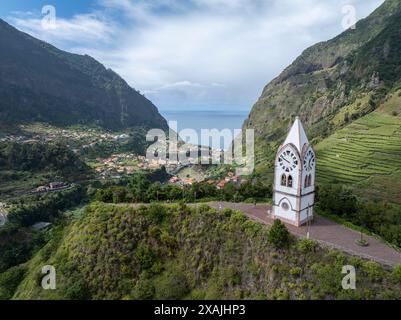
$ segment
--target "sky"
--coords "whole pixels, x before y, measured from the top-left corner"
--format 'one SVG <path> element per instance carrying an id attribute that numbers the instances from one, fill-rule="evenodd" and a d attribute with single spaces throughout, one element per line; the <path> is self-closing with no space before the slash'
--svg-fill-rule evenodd
<path id="1" fill-rule="evenodd" d="M 88 54 L 118 73 L 132 86 L 154 102 L 160 110 L 249 111 L 260 95 L 265 85 L 275 77 L 308 47 L 320 41 L 328 40 L 345 30 L 350 17 L 355 16 L 357 20 L 366 17 L 385 0 L 68 0 L 29 0 L 0 0 L 0 17 L 17 28 L 64 50 L 80 54 Z M 49 4 L 55 9 L 54 13 L 48 9 Z"/>

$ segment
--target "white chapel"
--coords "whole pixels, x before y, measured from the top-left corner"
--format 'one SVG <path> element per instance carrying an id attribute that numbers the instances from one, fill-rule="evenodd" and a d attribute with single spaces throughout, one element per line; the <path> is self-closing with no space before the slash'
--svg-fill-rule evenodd
<path id="1" fill-rule="evenodd" d="M 315 197 L 315 180 L 316 160 L 315 153 L 309 142 L 299 117 L 297 117 L 283 145 L 281 145 L 278 151 L 275 162 L 275 171 L 273 195 L 273 210 L 272 215 L 273 219 L 279 219 L 287 223 L 300 227 L 309 221 L 313 221 L 313 209 Z"/>

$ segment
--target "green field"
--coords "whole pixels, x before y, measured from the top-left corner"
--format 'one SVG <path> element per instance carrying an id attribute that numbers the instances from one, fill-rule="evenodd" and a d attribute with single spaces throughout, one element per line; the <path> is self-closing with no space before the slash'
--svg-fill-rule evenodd
<path id="1" fill-rule="evenodd" d="M 317 170 L 318 182 L 324 183 L 336 181 L 356 186 L 355 190 L 360 194 L 372 198 L 384 198 L 394 202 L 401 202 L 401 121 L 399 117 L 376 111 L 359 119 L 331 136 L 316 146 L 318 157 L 318 165 Z"/>

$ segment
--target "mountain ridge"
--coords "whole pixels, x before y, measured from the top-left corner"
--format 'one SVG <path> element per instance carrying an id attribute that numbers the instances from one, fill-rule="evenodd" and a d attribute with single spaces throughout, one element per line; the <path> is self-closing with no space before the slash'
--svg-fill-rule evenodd
<path id="1" fill-rule="evenodd" d="M 401 86 L 401 48 L 400 44 L 401 31 L 401 2 L 393 0 L 387 0 L 368 17 L 358 22 L 355 30 L 350 29 L 328 41 L 319 43 L 307 49 L 288 67 L 265 87 L 260 98 L 253 107 L 244 125 L 244 129 L 254 129 L 256 140 L 256 167 L 257 175 L 268 177 L 272 174 L 274 156 L 278 147 L 284 139 L 287 132 L 295 117 L 300 116 L 312 144 L 318 146 L 339 130 L 374 112 L 379 120 L 382 112 L 385 112 L 396 121 L 399 117 L 400 106 L 389 111 L 377 111 L 397 94 Z M 377 163 L 381 161 L 378 155 L 382 152 L 387 138 L 385 127 L 381 127 L 384 132 L 378 135 L 375 146 L 368 151 L 377 155 Z M 334 170 L 330 180 L 325 176 L 325 182 L 338 180 Z M 338 160 L 325 158 L 327 165 Z M 345 162 L 342 170 L 352 170 Z M 380 171 L 371 170 L 372 174 L 380 174 Z"/>
<path id="2" fill-rule="evenodd" d="M 1 124 L 33 122 L 46 122 L 59 126 L 75 124 L 96 124 L 110 130 L 121 130 L 131 127 L 142 126 L 150 128 L 156 127 L 164 130 L 168 129 L 167 123 L 152 103 L 129 85 L 116 73 L 112 69 L 107 69 L 100 63 L 90 56 L 68 53 L 18 30 L 0 18 L 0 93 L 3 97 L 0 103 Z"/>

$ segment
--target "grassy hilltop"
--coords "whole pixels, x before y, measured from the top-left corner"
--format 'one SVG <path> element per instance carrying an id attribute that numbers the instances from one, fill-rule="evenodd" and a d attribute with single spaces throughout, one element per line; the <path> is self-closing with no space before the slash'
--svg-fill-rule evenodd
<path id="1" fill-rule="evenodd" d="M 12 269 L 1 276 L 8 279 L 8 291 L 1 287 L 2 282 L 0 277 L 0 292 L 16 299 L 242 299 L 401 299 L 401 293 L 399 268 L 392 272 L 382 269 L 379 265 L 323 248 L 308 240 L 296 241 L 281 231 L 272 234 L 264 226 L 246 219 L 243 214 L 229 210 L 217 211 L 204 206 L 197 209 L 182 205 L 137 207 L 124 205 L 112 205 L 97 202 L 74 214 L 72 224 L 66 228 L 54 229 L 52 240 L 27 263 Z M 57 273 L 57 291 L 45 291 L 40 288 L 41 267 L 47 264 L 55 266 Z M 357 290 L 341 290 L 342 265 L 353 264 L 357 269 Z"/>

